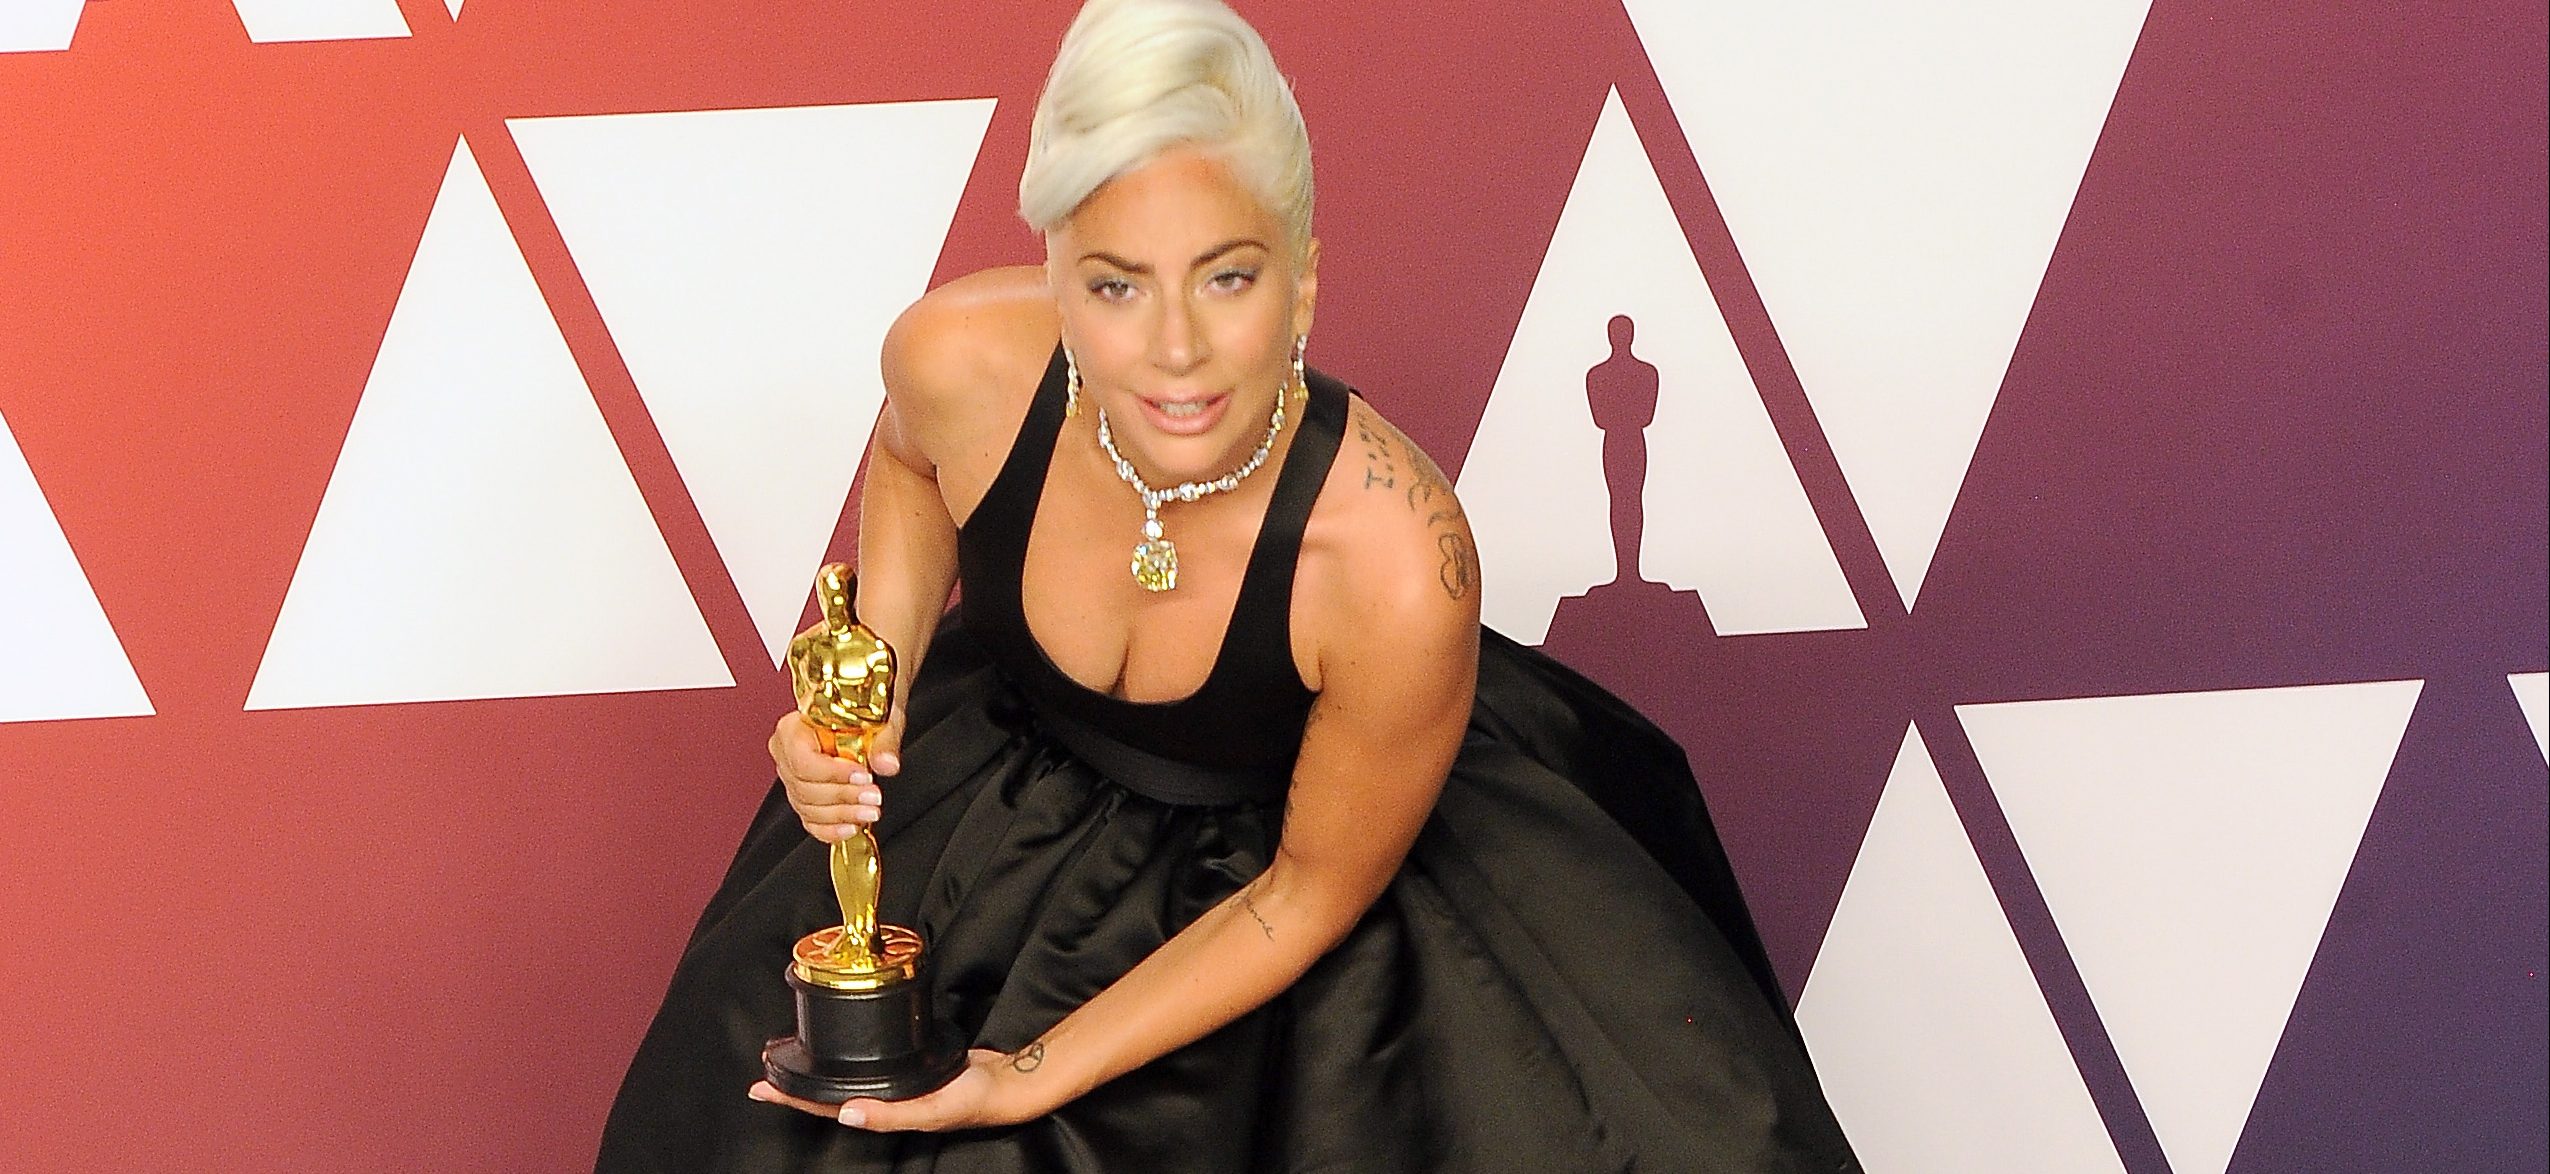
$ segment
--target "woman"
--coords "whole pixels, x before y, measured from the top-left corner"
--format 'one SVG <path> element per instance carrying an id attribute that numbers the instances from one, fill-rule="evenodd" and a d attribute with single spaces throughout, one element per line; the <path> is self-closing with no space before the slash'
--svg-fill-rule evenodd
<path id="1" fill-rule="evenodd" d="M 1478 570 L 1460 505 L 1435 465 L 1346 388 L 1300 365 L 1318 293 L 1308 141 L 1289 91 L 1257 35 L 1215 0 L 1091 0 L 1067 33 L 1034 120 L 1021 211 L 1048 243 L 1045 266 L 977 273 L 926 295 L 891 331 L 882 357 L 890 401 L 877 427 L 861 510 L 859 615 L 901 652 L 905 695 L 864 768 L 826 757 L 793 713 L 770 740 L 780 779 L 700 924 L 615 1107 L 599 1163 L 604 1170 L 1855 1170 L 1815 1083 L 1677 750 L 1599 689 L 1478 627 Z M 872 822 L 885 846 L 885 920 L 919 927 L 931 943 L 942 1008 L 978 1045 L 952 1085 L 912 1101 L 809 1105 L 755 1082 L 760 1044 L 791 1020 L 778 968 L 794 938 L 831 921 L 823 845 Z M 961 619 L 941 626 L 941 609 L 961 580 Z"/>

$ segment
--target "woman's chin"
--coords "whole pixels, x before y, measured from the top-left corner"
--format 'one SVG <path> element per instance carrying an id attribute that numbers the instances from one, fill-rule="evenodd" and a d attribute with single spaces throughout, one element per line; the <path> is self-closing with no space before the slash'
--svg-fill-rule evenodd
<path id="1" fill-rule="evenodd" d="M 1168 488 L 1184 482 L 1209 481 L 1236 470 L 1253 452 L 1262 432 L 1253 438 L 1217 433 L 1194 436 L 1148 434 L 1135 445 L 1126 445 L 1127 437 L 1117 436 L 1119 450 L 1132 459 L 1143 476 L 1156 488 Z"/>

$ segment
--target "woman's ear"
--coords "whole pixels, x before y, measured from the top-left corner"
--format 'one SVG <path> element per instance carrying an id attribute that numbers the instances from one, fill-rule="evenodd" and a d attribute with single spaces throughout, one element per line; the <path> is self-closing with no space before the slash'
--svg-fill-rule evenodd
<path id="1" fill-rule="evenodd" d="M 1296 283 L 1292 319 L 1293 333 L 1297 336 L 1306 336 L 1311 332 L 1316 302 L 1319 241 L 1314 237 L 1305 246 Z"/>

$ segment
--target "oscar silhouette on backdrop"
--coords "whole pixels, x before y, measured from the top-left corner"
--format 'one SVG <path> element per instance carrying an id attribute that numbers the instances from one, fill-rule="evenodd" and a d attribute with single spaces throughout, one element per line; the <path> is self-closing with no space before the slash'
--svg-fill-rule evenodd
<path id="1" fill-rule="evenodd" d="M 1794 818 L 1805 801 L 1874 807 L 1873 779 L 1882 787 L 1907 724 L 1902 698 L 1920 694 L 1894 667 L 1870 662 L 1865 630 L 1719 638 L 1700 594 L 1641 575 L 1642 554 L 1652 539 L 1661 555 L 1730 521 L 1729 512 L 1748 508 L 1742 499 L 1666 498 L 1645 510 L 1648 467 L 1695 459 L 1689 434 L 1673 427 L 1650 431 L 1667 398 L 1700 393 L 1668 356 L 1660 367 L 1635 354 L 1638 323 L 1625 315 L 1608 319 L 1609 354 L 1584 373 L 1591 423 L 1601 430 L 1603 473 L 1615 560 L 1613 579 L 1559 600 L 1541 648 L 1634 705 L 1675 739 L 1692 765 L 1753 908 L 1774 931 L 1772 953 L 1795 1001 L 1857 851 L 1857 841 L 1800 838 Z M 1632 812 L 1627 826 L 1672 826 Z M 1650 341 L 1674 325 L 1650 316 Z"/>
<path id="2" fill-rule="evenodd" d="M 1644 495 L 1649 459 L 1646 430 L 1654 420 L 1662 391 L 1660 371 L 1634 354 L 1636 322 L 1624 314 L 1608 320 L 1610 355 L 1586 372 L 1586 396 L 1594 424 L 1603 432 L 1602 458 L 1615 563 L 1613 580 L 1559 601 L 1544 646 L 1648 712 L 1675 711 L 1674 683 L 1665 671 L 1670 658 L 1658 655 L 1672 645 L 1705 641 L 1713 633 L 1697 593 L 1645 578 L 1640 571 L 1646 519 Z"/>
<path id="3" fill-rule="evenodd" d="M 1653 421 L 1659 397 L 1659 376 L 1655 367 L 1632 354 L 1635 322 L 1627 316 L 1613 316 L 1607 325 L 1612 354 L 1587 372 L 1586 389 L 1593 420 L 1603 434 L 1602 457 L 1610 503 L 1609 517 L 1615 552 L 1614 585 L 1646 582 L 1637 570 L 1644 526 L 1644 488 L 1648 459 L 1645 430 Z"/>

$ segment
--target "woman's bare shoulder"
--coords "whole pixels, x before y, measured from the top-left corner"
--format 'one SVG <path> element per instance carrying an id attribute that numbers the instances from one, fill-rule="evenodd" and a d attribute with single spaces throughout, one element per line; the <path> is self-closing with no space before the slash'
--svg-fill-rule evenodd
<path id="1" fill-rule="evenodd" d="M 977 271 L 932 289 L 902 313 L 887 334 L 880 359 L 888 396 L 906 421 L 921 423 L 952 415 L 972 416 L 977 408 L 1014 416 L 986 400 L 989 389 L 1009 389 L 1022 396 L 1034 388 L 1049 359 L 1060 327 L 1042 267 L 1014 266 Z"/>
<path id="2" fill-rule="evenodd" d="M 1342 441 L 1306 536 L 1305 553 L 1322 556 L 1326 577 L 1343 596 L 1389 601 L 1394 608 L 1422 608 L 1455 623 L 1474 623 L 1478 606 L 1479 569 L 1468 521 L 1452 484 L 1433 460 L 1360 397 L 1351 401 Z"/>

